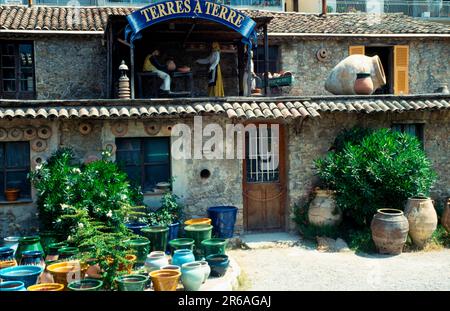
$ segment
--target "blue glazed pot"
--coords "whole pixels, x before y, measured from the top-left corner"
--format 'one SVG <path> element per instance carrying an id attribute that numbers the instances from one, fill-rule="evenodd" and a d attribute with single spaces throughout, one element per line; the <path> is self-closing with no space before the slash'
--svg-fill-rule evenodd
<path id="1" fill-rule="evenodd" d="M 171 224 L 167 227 L 169 227 L 168 237 L 167 241 L 168 241 L 166 250 L 166 254 L 170 254 L 170 246 L 169 241 L 174 240 L 172 239 L 177 239 L 179 235 L 179 231 L 180 223 L 178 222 Z"/>
<path id="2" fill-rule="evenodd" d="M 0 247 L 0 262 L 5 261 L 11 261 L 15 259 L 14 256 L 14 249 L 13 249 L 9 247 Z"/>
<path id="3" fill-rule="evenodd" d="M 172 265 L 181 266 L 186 263 L 193 262 L 196 260 L 192 251 L 187 249 L 181 249 L 179 250 L 175 250 L 174 253 L 172 261 Z"/>
<path id="4" fill-rule="evenodd" d="M 8 281 L 4 282 L 1 282 L 0 285 L 0 291 L 26 291 L 26 289 L 24 283 L 20 281 Z"/>
<path id="5" fill-rule="evenodd" d="M 43 252 L 41 251 L 25 251 L 22 253 L 22 257 L 20 261 L 20 265 L 23 266 L 28 265 L 41 266 L 45 269 L 45 261 L 43 257 Z"/>
<path id="6" fill-rule="evenodd" d="M 6 237 L 3 239 L 4 243 L 4 247 L 8 247 L 13 249 L 14 251 L 14 256 L 15 256 L 19 243 L 19 241 L 20 237 L 14 236 L 9 236 L 11 237 Z"/>
<path id="7" fill-rule="evenodd" d="M 214 206 L 208 208 L 208 215 L 211 220 L 211 224 L 213 225 L 213 236 L 220 238 L 232 238 L 234 233 L 234 228 L 236 220 L 238 208 L 234 206 Z"/>
<path id="8" fill-rule="evenodd" d="M 142 236 L 144 236 L 141 231 L 144 228 L 150 227 L 148 225 L 144 223 L 140 223 L 136 222 L 137 223 L 127 223 L 125 224 L 127 228 L 133 231 L 133 233 Z"/>
<path id="9" fill-rule="evenodd" d="M 206 257 L 206 261 L 207 261 L 211 269 L 211 276 L 220 277 L 224 276 L 228 268 L 229 264 L 229 259 L 227 255 L 221 254 L 213 254 Z"/>
<path id="10" fill-rule="evenodd" d="M 19 281 L 23 282 L 26 288 L 37 283 L 39 275 L 43 272 L 43 267 L 39 266 L 16 266 L 14 267 L 5 268 L 0 270 L 0 278 L 6 281 Z"/>

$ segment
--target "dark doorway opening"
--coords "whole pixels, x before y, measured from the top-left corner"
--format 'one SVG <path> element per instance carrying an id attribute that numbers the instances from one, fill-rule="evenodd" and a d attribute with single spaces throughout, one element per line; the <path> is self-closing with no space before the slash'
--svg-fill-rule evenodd
<path id="1" fill-rule="evenodd" d="M 386 77 L 386 85 L 383 86 L 375 91 L 374 94 L 393 94 L 393 46 L 365 46 L 365 52 L 366 56 L 371 56 L 378 55 L 381 61 Z"/>

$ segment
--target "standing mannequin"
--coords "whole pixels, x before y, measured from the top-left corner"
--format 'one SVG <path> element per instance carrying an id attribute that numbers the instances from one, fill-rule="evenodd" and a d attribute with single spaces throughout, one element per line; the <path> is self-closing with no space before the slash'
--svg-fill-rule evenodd
<path id="1" fill-rule="evenodd" d="M 160 55 L 160 54 L 159 50 L 155 50 L 150 54 L 146 56 L 143 67 L 143 71 L 147 71 L 156 73 L 163 81 L 163 82 L 160 87 L 160 93 L 163 94 L 169 94 L 170 92 L 171 79 L 169 74 L 163 71 L 163 70 L 167 70 L 167 66 L 163 65 L 159 63 L 156 57 Z"/>
<path id="2" fill-rule="evenodd" d="M 255 79 L 256 75 L 254 71 L 253 52 L 254 51 L 250 51 L 250 74 L 248 71 L 246 66 L 245 71 L 243 75 L 243 94 L 244 96 L 251 95 L 251 91 L 249 93 L 248 88 L 248 81 L 249 73 L 251 76 L 251 90 L 253 90 L 256 88 L 256 81 Z"/>
<path id="3" fill-rule="evenodd" d="M 208 96 L 213 97 L 220 97 L 224 96 L 224 90 L 223 83 L 220 66 L 220 46 L 218 42 L 212 42 L 212 49 L 211 53 L 207 58 L 199 59 L 196 62 L 200 64 L 210 64 L 208 75 Z"/>

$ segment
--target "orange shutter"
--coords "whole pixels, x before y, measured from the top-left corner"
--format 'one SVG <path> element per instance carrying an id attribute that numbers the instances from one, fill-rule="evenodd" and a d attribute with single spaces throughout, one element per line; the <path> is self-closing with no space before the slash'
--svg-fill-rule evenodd
<path id="1" fill-rule="evenodd" d="M 409 73 L 408 71 L 409 63 L 409 46 L 402 45 L 394 46 L 394 95 L 407 94 L 409 93 L 409 81 L 408 77 Z"/>
<path id="2" fill-rule="evenodd" d="M 365 55 L 365 47 L 363 46 L 349 46 L 349 55 L 359 54 L 364 55 Z"/>

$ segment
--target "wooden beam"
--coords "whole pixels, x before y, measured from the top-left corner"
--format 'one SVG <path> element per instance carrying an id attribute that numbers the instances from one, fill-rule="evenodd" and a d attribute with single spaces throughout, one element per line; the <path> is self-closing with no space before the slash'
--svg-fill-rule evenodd
<path id="1" fill-rule="evenodd" d="M 194 22 L 189 30 L 186 35 L 183 41 L 183 42 L 182 46 L 184 47 L 190 35 L 194 29 L 196 24 L 194 23 L 196 22 Z"/>
<path id="2" fill-rule="evenodd" d="M 130 83 L 131 95 L 131 99 L 135 99 L 135 84 L 134 80 L 135 74 L 134 57 L 135 59 L 134 50 L 134 45 L 133 43 L 130 47 Z"/>
<path id="3" fill-rule="evenodd" d="M 268 36 L 268 32 L 267 25 L 266 23 L 263 27 L 264 41 L 264 88 L 264 92 L 265 96 L 270 96 L 270 89 L 268 83 L 268 75 L 269 59 L 269 55 Z"/>
<path id="4" fill-rule="evenodd" d="M 129 47 L 131 47 L 131 45 L 127 42 L 125 40 L 118 38 L 117 37 L 118 42 L 119 42 Z"/>

